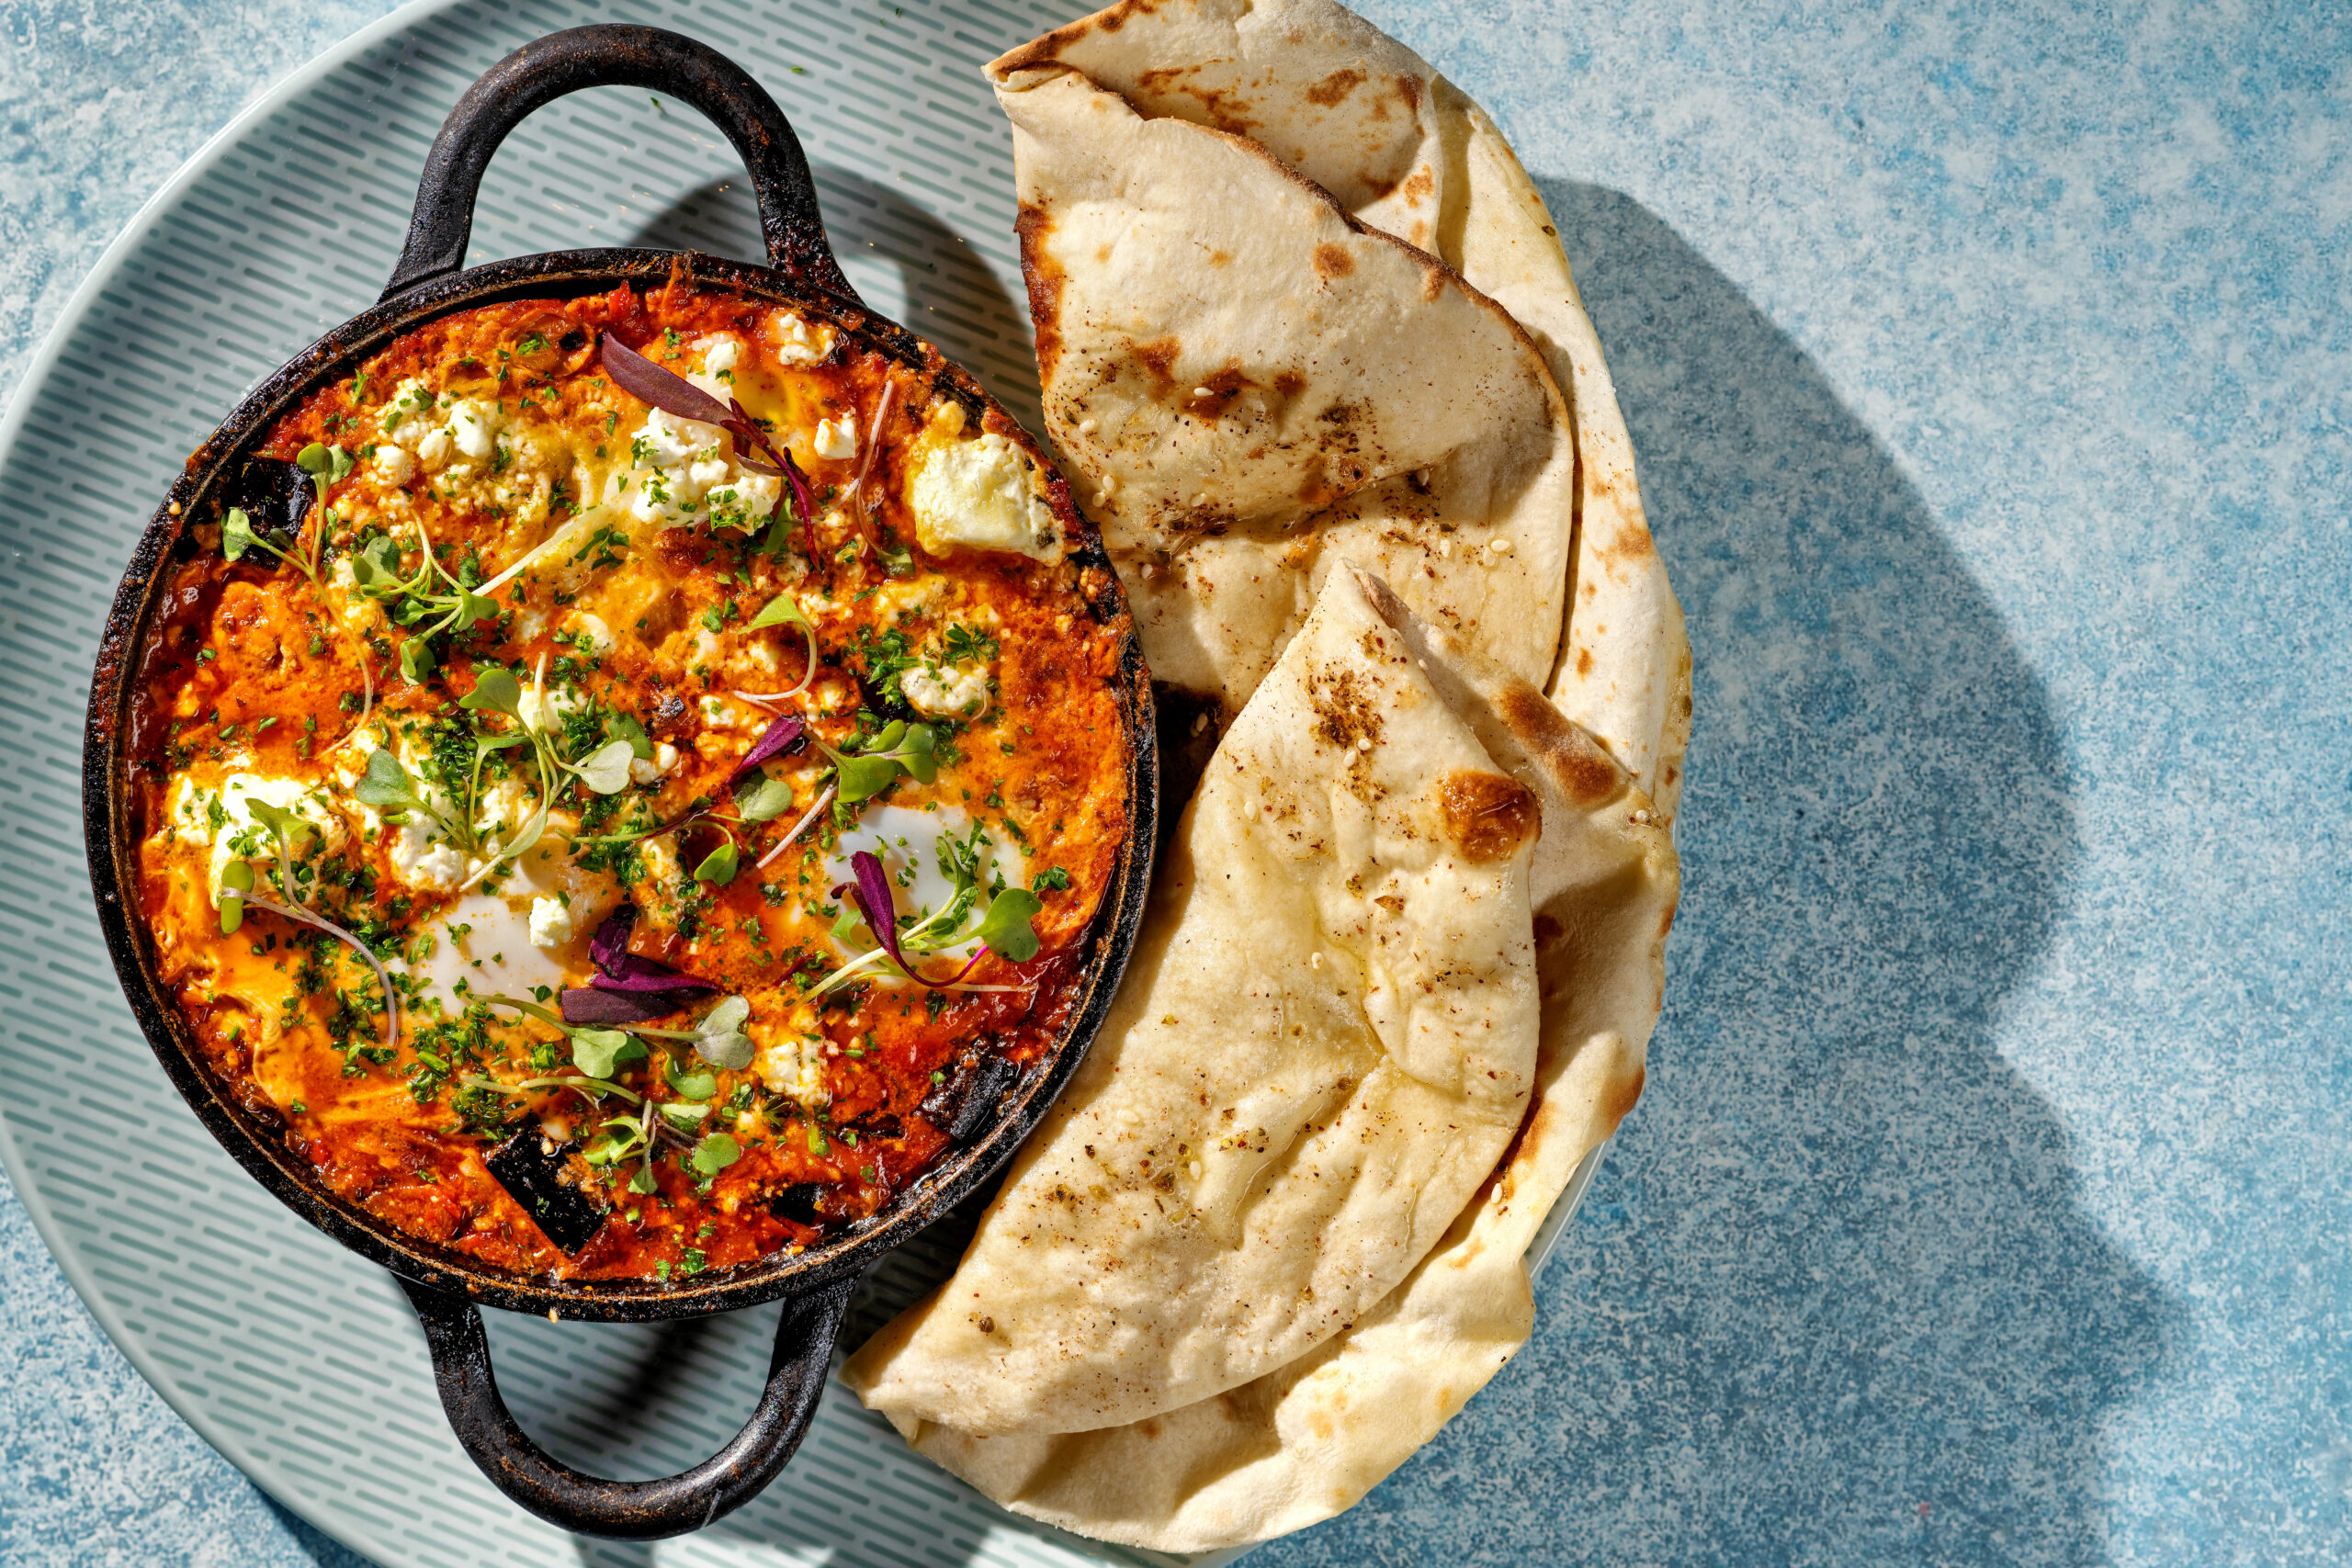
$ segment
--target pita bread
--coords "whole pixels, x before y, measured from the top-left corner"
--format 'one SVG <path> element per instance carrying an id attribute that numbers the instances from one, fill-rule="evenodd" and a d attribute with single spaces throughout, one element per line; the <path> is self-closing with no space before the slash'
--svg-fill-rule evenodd
<path id="1" fill-rule="evenodd" d="M 1421 1261 L 1490 1175 L 1521 1125 L 1535 1066 L 1538 995 L 1526 872 L 1536 826 L 1536 797 L 1496 767 L 1351 571 L 1340 570 L 1222 742 L 1159 874 L 1125 985 L 1080 1073 L 1019 1156 L 953 1278 L 860 1348 L 842 1372 L 845 1383 L 896 1421 L 950 1422 L 973 1434 L 1081 1431 L 1125 1425 L 1209 1399 L 1289 1364 L 1362 1320 Z"/>
<path id="2" fill-rule="evenodd" d="M 1253 140 L 1286 168 L 1328 191 L 1354 220 L 1433 254 L 1510 314 L 1541 351 L 1570 408 L 1577 453 L 1568 613 L 1552 668 L 1535 673 L 1491 639 L 1472 641 L 1547 687 L 1559 708 L 1603 740 L 1669 821 L 1679 799 L 1690 714 L 1689 651 L 1680 613 L 1646 526 L 1631 445 L 1599 344 L 1544 201 L 1490 118 L 1418 56 L 1331 0 L 1150 0 L 1102 10 L 1009 53 L 989 68 L 1001 85 L 1058 68 L 1077 72 L 1148 119 L 1177 119 Z M 1069 448 L 1047 371 L 1051 433 Z M 1413 578 L 1391 558 L 1380 569 L 1400 586 Z M 1124 563 L 1131 592 L 1165 584 L 1139 582 L 1133 563 Z"/>
<path id="3" fill-rule="evenodd" d="M 917 1450 L 1014 1511 L 1091 1536 L 1167 1551 L 1204 1551 L 1267 1539 L 1316 1523 L 1351 1506 L 1440 1429 L 1531 1334 L 1534 1309 L 1522 1257 L 1582 1158 L 1609 1137 L 1643 1088 L 1645 1045 L 1661 1003 L 1664 945 L 1679 880 L 1666 825 L 1605 750 L 1526 683 L 1412 622 L 1399 603 L 1374 582 L 1368 597 L 1424 665 L 1441 699 L 1468 721 L 1491 757 L 1538 795 L 1543 828 L 1530 871 L 1543 999 L 1536 1092 L 1523 1128 L 1508 1158 L 1432 1251 L 1397 1290 L 1351 1328 L 1258 1382 L 1166 1415 L 1107 1430 L 982 1438 L 931 1423 L 899 1422 Z"/>
<path id="4" fill-rule="evenodd" d="M 1176 118 L 1148 119 L 1077 71 L 1046 63 L 997 73 L 999 100 L 1013 124 L 1023 242 L 1047 421 L 1124 575 L 1154 677 L 1237 713 L 1303 621 L 1331 563 L 1343 556 L 1384 575 L 1418 613 L 1536 681 L 1551 673 L 1565 611 L 1577 462 L 1567 408 L 1537 347 L 1503 310 L 1429 254 L 1350 220 L 1323 190 L 1280 165 L 1259 143 Z"/>

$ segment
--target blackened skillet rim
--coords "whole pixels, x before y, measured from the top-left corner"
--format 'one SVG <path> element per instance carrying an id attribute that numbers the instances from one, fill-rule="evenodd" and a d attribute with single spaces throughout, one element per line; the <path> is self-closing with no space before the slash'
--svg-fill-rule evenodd
<path id="1" fill-rule="evenodd" d="M 818 1290 L 865 1268 L 944 1213 L 1007 1160 L 1058 1095 L 1104 1021 L 1140 925 L 1157 840 L 1157 753 L 1150 687 L 1138 640 L 1101 543 L 1080 523 L 1066 480 L 1033 438 L 960 367 L 922 339 L 843 299 L 793 288 L 780 271 L 700 254 L 599 248 L 506 259 L 423 284 L 338 326 L 264 381 L 196 452 L 141 537 L 109 610 L 92 682 L 84 750 L 84 816 L 93 888 L 107 944 L 141 1030 L 173 1083 L 216 1139 L 274 1195 L 330 1236 L 403 1279 L 488 1306 L 593 1321 L 651 1321 L 731 1311 Z M 829 321 L 850 341 L 924 376 L 974 415 L 996 412 L 1001 429 L 1040 467 L 1078 568 L 1110 586 L 1095 613 L 1125 627 L 1117 681 L 1125 740 L 1129 830 L 1080 952 L 1081 997 L 1061 1035 L 1014 1085 L 988 1134 L 950 1154 L 873 1217 L 804 1251 L 680 1282 L 650 1280 L 560 1281 L 495 1269 L 413 1236 L 331 1191 L 284 1142 L 284 1126 L 237 1103 L 206 1064 L 175 1000 L 158 982 L 152 934 L 136 914 L 136 839 L 129 825 L 128 706 L 168 568 L 220 481 L 300 400 L 411 331 L 464 310 L 522 299 L 578 297 L 628 284 L 644 290 L 675 277 Z"/>

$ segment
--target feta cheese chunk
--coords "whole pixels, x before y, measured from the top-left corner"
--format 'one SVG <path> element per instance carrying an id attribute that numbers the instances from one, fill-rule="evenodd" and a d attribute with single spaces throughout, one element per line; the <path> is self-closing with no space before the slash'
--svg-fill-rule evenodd
<path id="1" fill-rule="evenodd" d="M 830 460 L 846 460 L 855 457 L 858 448 L 854 419 L 847 415 L 838 418 L 820 421 L 812 443 L 813 449 L 818 457 Z"/>
<path id="2" fill-rule="evenodd" d="M 817 1036 L 798 1039 L 781 1041 L 760 1051 L 753 1066 L 772 1092 L 790 1097 L 810 1110 L 820 1108 L 831 1101 L 825 1087 L 824 1041 Z"/>
<path id="3" fill-rule="evenodd" d="M 448 411 L 447 427 L 459 453 L 469 460 L 478 462 L 490 458 L 497 448 L 497 436 L 504 423 L 503 415 L 495 403 L 475 399 L 459 399 Z"/>
<path id="4" fill-rule="evenodd" d="M 990 697 L 989 678 L 986 669 L 957 665 L 941 667 L 935 670 L 918 667 L 903 671 L 899 686 L 910 706 L 930 717 L 976 718 L 987 706 Z"/>
<path id="5" fill-rule="evenodd" d="M 532 944 L 544 949 L 559 947 L 571 941 L 575 931 L 571 910 L 560 899 L 553 897 L 537 897 L 532 900 L 529 919 L 529 934 Z"/>
<path id="6" fill-rule="evenodd" d="M 948 439 L 929 444 L 921 452 L 908 484 L 908 501 L 915 514 L 919 540 L 929 552 L 942 555 L 956 547 L 1017 553 L 1043 561 L 1060 560 L 1065 551 L 1050 506 L 1032 490 L 1023 455 L 1004 436 L 989 431 L 975 439 Z"/>
<path id="7" fill-rule="evenodd" d="M 678 763 L 679 752 L 673 744 L 664 741 L 656 743 L 652 759 L 633 758 L 629 765 L 629 775 L 632 783 L 639 785 L 648 784 L 669 773 Z"/>
<path id="8" fill-rule="evenodd" d="M 453 845 L 437 840 L 429 826 L 413 819 L 401 825 L 387 852 L 400 877 L 413 887 L 435 891 L 454 891 L 463 883 L 468 873 L 467 857 Z"/>
<path id="9" fill-rule="evenodd" d="M 822 323 L 813 329 L 795 313 L 781 311 L 769 315 L 763 328 L 771 351 L 778 363 L 787 367 L 805 367 L 819 364 L 830 354 L 832 344 L 832 329 Z"/>

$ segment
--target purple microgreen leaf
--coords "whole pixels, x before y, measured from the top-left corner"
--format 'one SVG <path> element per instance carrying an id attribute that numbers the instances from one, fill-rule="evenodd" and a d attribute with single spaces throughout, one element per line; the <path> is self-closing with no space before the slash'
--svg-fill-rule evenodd
<path id="1" fill-rule="evenodd" d="M 888 877 L 880 859 L 869 851 L 856 851 L 851 856 L 854 885 L 845 885 L 879 943 L 902 972 L 912 974 L 900 952 L 895 912 L 895 903 Z"/>
<path id="2" fill-rule="evenodd" d="M 761 735 L 729 773 L 721 793 L 732 790 L 735 785 L 767 761 L 793 748 L 802 739 L 805 730 L 803 720 L 798 716 L 786 715 L 775 719 Z"/>
<path id="3" fill-rule="evenodd" d="M 681 1010 L 694 998 L 685 991 L 642 993 L 590 987 L 568 988 L 560 994 L 561 1017 L 566 1024 L 577 1027 L 623 1027 L 648 1022 Z"/>
<path id="4" fill-rule="evenodd" d="M 736 413 L 727 405 L 682 377 L 652 362 L 607 333 L 603 339 L 602 360 L 605 370 L 616 386 L 639 400 L 679 417 L 725 427 L 735 421 Z"/>
<path id="5" fill-rule="evenodd" d="M 617 970 L 594 976 L 590 982 L 592 988 L 609 991 L 645 994 L 674 992 L 682 996 L 698 995 L 719 989 L 714 982 L 679 971 L 658 961 L 630 954 Z"/>
<path id="6" fill-rule="evenodd" d="M 590 953 L 592 961 L 600 972 L 612 975 L 629 954 L 628 945 L 631 931 L 639 913 L 633 903 L 624 902 L 613 910 L 599 926 L 592 940 Z"/>

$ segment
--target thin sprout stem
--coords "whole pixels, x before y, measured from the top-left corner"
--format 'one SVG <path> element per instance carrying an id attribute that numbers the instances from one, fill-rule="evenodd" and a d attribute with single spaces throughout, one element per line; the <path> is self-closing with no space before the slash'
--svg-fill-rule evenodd
<path id="1" fill-rule="evenodd" d="M 459 1080 L 462 1086 L 488 1089 L 513 1097 L 518 1097 L 545 1089 L 572 1089 L 587 1096 L 590 1089 L 621 1096 L 633 1105 L 643 1104 L 643 1097 L 612 1081 L 578 1076 L 557 1076 L 528 1078 L 512 1085 L 486 1077 L 475 1076 Z"/>
<path id="2" fill-rule="evenodd" d="M 882 390 L 877 398 L 874 417 L 858 471 L 848 492 L 848 502 L 853 505 L 856 504 L 862 496 L 863 486 L 871 471 L 876 455 L 880 448 L 883 425 L 894 400 L 897 389 L 896 379 L 886 378 Z"/>
<path id="3" fill-rule="evenodd" d="M 829 784 L 810 808 L 784 839 L 757 862 L 754 869 L 763 869 L 799 839 L 806 830 L 830 806 L 837 792 L 837 784 Z"/>

